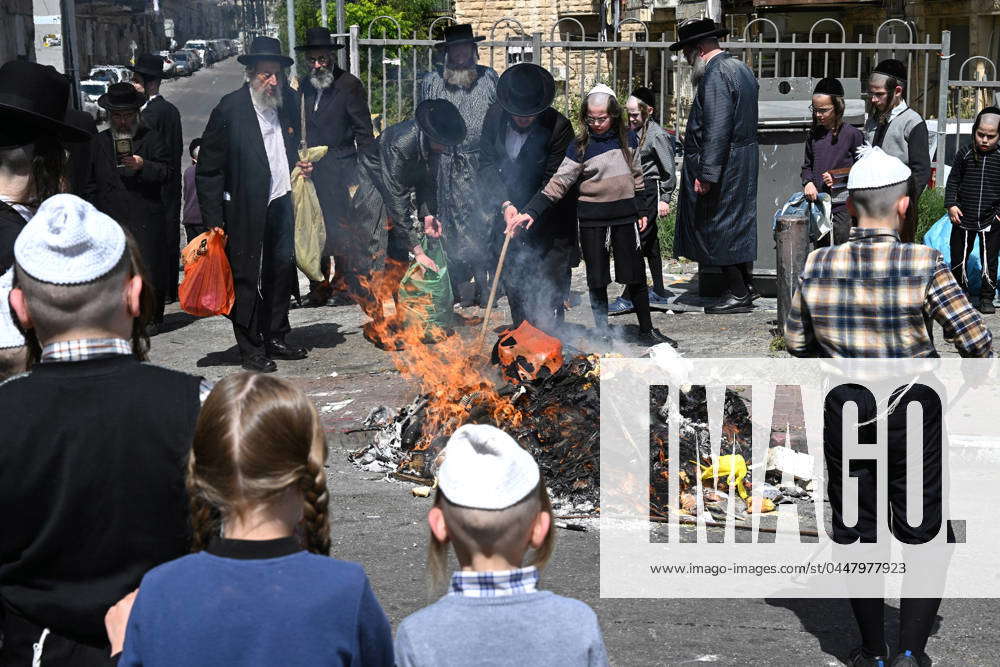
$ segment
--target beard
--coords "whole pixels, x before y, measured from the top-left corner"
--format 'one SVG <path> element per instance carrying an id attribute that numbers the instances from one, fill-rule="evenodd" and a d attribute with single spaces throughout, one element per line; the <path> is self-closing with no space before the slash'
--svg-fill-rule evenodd
<path id="1" fill-rule="evenodd" d="M 328 68 L 324 68 L 313 69 L 310 74 L 309 80 L 313 87 L 319 90 L 326 90 L 333 82 L 333 72 Z"/>
<path id="2" fill-rule="evenodd" d="M 111 132 L 114 139 L 133 139 L 137 132 L 139 124 L 139 120 L 138 117 L 133 120 L 125 130 L 120 130 L 117 126 L 113 125 L 111 127 Z"/>
<path id="3" fill-rule="evenodd" d="M 444 69 L 443 76 L 445 83 L 450 86 L 468 90 L 472 88 L 478 78 L 478 73 L 474 64 L 469 66 L 457 67 L 450 65 L 446 65 Z"/>
<path id="4" fill-rule="evenodd" d="M 697 88 L 704 75 L 707 68 L 707 62 L 703 59 L 697 56 L 692 64 L 691 82 L 694 87 Z"/>
<path id="5" fill-rule="evenodd" d="M 280 108 L 282 104 L 282 97 L 278 92 L 277 88 L 272 89 L 273 92 L 266 92 L 263 87 L 257 88 L 251 83 L 250 91 L 254 103 L 259 107 L 276 110 Z"/>

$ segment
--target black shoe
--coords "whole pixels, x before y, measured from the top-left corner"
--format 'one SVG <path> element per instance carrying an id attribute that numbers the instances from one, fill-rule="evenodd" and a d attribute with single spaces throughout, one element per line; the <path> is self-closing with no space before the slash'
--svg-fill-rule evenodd
<path id="1" fill-rule="evenodd" d="M 159 334 L 159 326 L 156 322 L 151 322 L 146 325 L 145 330 L 145 335 L 150 338 L 151 338 Z"/>
<path id="2" fill-rule="evenodd" d="M 916 654 L 911 651 L 907 650 L 896 655 L 890 664 L 890 667 L 920 667 L 922 663 Z"/>
<path id="3" fill-rule="evenodd" d="M 242 358 L 242 368 L 249 371 L 254 371 L 264 373 L 269 373 L 277 371 L 277 365 L 273 360 L 259 353 L 255 353 Z"/>
<path id="4" fill-rule="evenodd" d="M 640 331 L 638 335 L 637 342 L 644 346 L 651 347 L 659 344 L 666 343 L 676 349 L 678 346 L 677 342 L 661 333 L 658 329 L 654 328 L 648 331 Z"/>
<path id="5" fill-rule="evenodd" d="M 981 299 L 978 308 L 979 312 L 983 314 L 994 314 L 996 311 L 993 301 L 993 295 L 984 295 Z"/>
<path id="6" fill-rule="evenodd" d="M 751 302 L 758 300 L 761 296 L 761 295 L 752 284 L 748 286 L 748 290 Z"/>
<path id="7" fill-rule="evenodd" d="M 745 313 L 751 312 L 753 308 L 751 296 L 749 293 L 743 297 L 737 297 L 730 293 L 726 293 L 728 294 L 715 304 L 705 307 L 703 311 L 707 314 L 722 314 Z"/>
<path id="8" fill-rule="evenodd" d="M 296 360 L 305 359 L 308 355 L 306 348 L 297 346 L 292 346 L 281 340 L 273 339 L 267 345 L 267 353 L 270 357 L 275 358 L 289 360 Z"/>
<path id="9" fill-rule="evenodd" d="M 847 662 L 850 667 L 887 667 L 888 663 L 888 659 L 884 656 L 879 655 L 871 656 L 861 647 L 857 647 L 849 656 Z"/>

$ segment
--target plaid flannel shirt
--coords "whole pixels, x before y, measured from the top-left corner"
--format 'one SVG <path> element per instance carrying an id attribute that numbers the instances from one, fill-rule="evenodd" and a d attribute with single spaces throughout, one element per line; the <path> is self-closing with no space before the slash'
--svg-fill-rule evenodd
<path id="1" fill-rule="evenodd" d="M 49 343 L 42 348 L 40 363 L 57 362 L 72 362 L 85 361 L 115 356 L 128 356 L 132 355 L 131 343 L 125 339 L 117 338 L 96 338 L 92 339 L 79 339 Z M 210 381 L 201 377 L 199 388 L 199 400 L 203 404 L 215 384 Z"/>
<path id="2" fill-rule="evenodd" d="M 468 597 L 499 597 L 536 592 L 539 575 L 537 568 L 532 566 L 505 571 L 473 572 L 459 571 L 453 572 L 448 595 L 458 595 Z"/>
<path id="3" fill-rule="evenodd" d="M 991 334 L 955 280 L 939 252 L 927 246 L 901 243 L 894 230 L 854 227 L 847 243 L 816 250 L 809 255 L 785 322 L 785 338 L 788 351 L 796 357 L 878 358 L 914 358 L 938 356 L 933 340 L 932 319 L 942 325 L 946 339 L 951 339 L 962 357 L 992 357 Z"/>

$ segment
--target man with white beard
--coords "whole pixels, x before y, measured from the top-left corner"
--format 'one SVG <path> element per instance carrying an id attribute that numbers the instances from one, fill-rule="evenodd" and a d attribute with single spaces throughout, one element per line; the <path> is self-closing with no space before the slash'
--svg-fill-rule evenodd
<path id="1" fill-rule="evenodd" d="M 438 217 L 425 222 L 441 229 L 449 261 L 452 283 L 464 306 L 485 305 L 488 297 L 487 273 L 491 271 L 495 253 L 491 249 L 491 218 L 495 211 L 485 211 L 478 197 L 477 189 L 481 135 L 486 114 L 497 98 L 498 73 L 491 68 L 477 64 L 478 56 L 476 43 L 486 38 L 474 35 L 470 24 L 459 24 L 446 27 L 444 40 L 434 46 L 446 51 L 444 65 L 424 76 L 420 91 L 420 101 L 437 98 L 449 101 L 458 109 L 467 127 L 466 140 L 452 151 L 437 156 L 439 163 Z M 475 286 L 468 284 L 473 277 Z"/>
<path id="2" fill-rule="evenodd" d="M 291 197 L 290 167 L 296 163 L 300 130 L 294 95 L 284 84 L 284 69 L 294 62 L 282 53 L 279 40 L 258 35 L 247 53 L 237 58 L 246 68 L 247 85 L 223 97 L 212 113 L 202 139 L 196 171 L 196 183 L 203 224 L 208 228 L 222 227 L 228 235 L 227 250 L 237 296 L 230 316 L 244 369 L 261 372 L 272 372 L 278 369 L 273 359 L 304 359 L 307 349 L 287 343 L 289 298 L 295 281 L 294 224 Z"/>
<path id="3" fill-rule="evenodd" d="M 301 164 L 307 171 L 311 167 L 311 176 L 314 181 L 326 228 L 326 244 L 321 262 L 325 281 L 312 283 L 307 305 L 325 305 L 333 290 L 345 290 L 344 276 L 346 263 L 345 252 L 352 229 L 347 216 L 350 203 L 350 188 L 357 184 L 357 153 L 375 140 L 364 86 L 358 78 L 337 66 L 333 52 L 345 46 L 332 41 L 330 31 L 324 27 L 314 27 L 307 30 L 305 44 L 296 47 L 296 51 L 304 53 L 310 76 L 301 81 L 299 104 L 304 106 L 306 140 L 310 146 L 328 146 L 326 157 L 314 164 Z M 331 280 L 330 256 L 334 257 L 335 274 Z"/>
<path id="4" fill-rule="evenodd" d="M 107 93 L 98 98 L 98 104 L 109 112 L 110 126 L 99 134 L 99 138 L 117 159 L 118 171 L 127 194 L 121 213 L 127 217 L 118 220 L 135 238 L 154 293 L 154 308 L 148 334 L 154 335 L 163 321 L 164 307 L 167 290 L 166 248 L 169 241 L 167 212 L 162 193 L 165 186 L 173 177 L 169 150 L 160 134 L 143 123 L 140 108 L 146 101 L 145 96 L 134 88 L 132 84 L 123 82 L 110 86 Z"/>
<path id="5" fill-rule="evenodd" d="M 752 285 L 752 265 L 756 258 L 756 205 L 759 152 L 757 138 L 758 110 L 758 83 L 752 71 L 740 60 L 720 48 L 718 39 L 728 33 L 727 29 L 719 27 L 709 18 L 690 20 L 678 26 L 678 41 L 670 46 L 671 51 L 683 50 L 684 57 L 693 68 L 692 82 L 696 91 L 686 128 L 683 147 L 684 160 L 679 191 L 674 253 L 705 265 L 720 267 L 728 289 L 718 303 L 704 307 L 707 314 L 745 313 L 751 311 L 757 294 Z"/>

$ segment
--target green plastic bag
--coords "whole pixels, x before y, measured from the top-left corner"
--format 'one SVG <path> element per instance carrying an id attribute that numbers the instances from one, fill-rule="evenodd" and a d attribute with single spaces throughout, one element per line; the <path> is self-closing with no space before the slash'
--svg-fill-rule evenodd
<path id="1" fill-rule="evenodd" d="M 405 326 L 423 327 L 424 337 L 439 339 L 450 334 L 454 316 L 454 298 L 447 265 L 447 257 L 440 239 L 425 238 L 421 243 L 427 255 L 440 267 L 438 272 L 429 271 L 416 262 L 412 263 L 401 281 L 398 294 L 398 304 Z"/>

